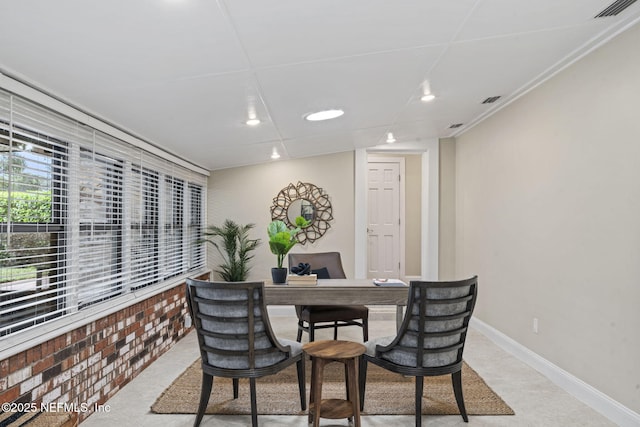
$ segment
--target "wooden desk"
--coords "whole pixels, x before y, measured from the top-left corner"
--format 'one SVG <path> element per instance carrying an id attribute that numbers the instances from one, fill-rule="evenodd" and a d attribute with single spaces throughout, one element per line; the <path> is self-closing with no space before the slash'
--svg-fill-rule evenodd
<path id="1" fill-rule="evenodd" d="M 316 286 L 303 285 L 273 284 L 265 282 L 264 298 L 267 305 L 397 305 L 396 318 L 397 326 L 402 322 L 402 308 L 407 302 L 409 287 L 377 286 L 372 283 L 372 279 L 319 279 Z"/>

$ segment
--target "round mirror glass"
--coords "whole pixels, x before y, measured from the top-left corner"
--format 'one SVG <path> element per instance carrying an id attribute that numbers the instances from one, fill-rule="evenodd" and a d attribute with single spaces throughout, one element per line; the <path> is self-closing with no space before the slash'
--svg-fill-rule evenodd
<path id="1" fill-rule="evenodd" d="M 296 199 L 291 202 L 287 209 L 287 217 L 290 223 L 295 226 L 296 224 L 295 220 L 298 216 L 302 216 L 306 220 L 308 221 L 308 226 L 312 224 L 314 220 L 315 216 L 315 209 L 313 204 L 309 200 L 303 199 Z"/>

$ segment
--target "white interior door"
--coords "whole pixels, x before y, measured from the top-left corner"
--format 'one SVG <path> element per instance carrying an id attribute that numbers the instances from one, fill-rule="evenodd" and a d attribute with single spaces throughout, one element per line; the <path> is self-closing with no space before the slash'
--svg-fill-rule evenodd
<path id="1" fill-rule="evenodd" d="M 368 181 L 367 212 L 368 219 L 367 224 L 368 249 L 367 278 L 400 278 L 401 251 L 401 226 L 400 221 L 401 217 L 400 182 L 401 159 L 378 160 L 371 159 L 368 163 Z"/>

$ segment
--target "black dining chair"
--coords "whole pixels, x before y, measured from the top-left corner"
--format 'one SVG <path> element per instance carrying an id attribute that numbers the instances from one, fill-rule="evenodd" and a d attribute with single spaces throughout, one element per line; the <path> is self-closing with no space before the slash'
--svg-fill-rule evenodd
<path id="1" fill-rule="evenodd" d="M 298 320 L 297 342 L 301 342 L 303 332 L 308 332 L 310 341 L 315 341 L 315 329 L 334 328 L 334 340 L 336 340 L 339 327 L 355 325 L 362 328 L 364 342 L 368 340 L 368 307 L 361 305 L 340 306 L 336 305 L 305 305 L 295 307 Z M 322 253 L 303 253 L 289 254 L 288 258 L 289 268 L 306 263 L 311 266 L 311 272 L 317 274 L 318 279 L 346 279 L 339 252 L 324 252 Z"/>
<path id="2" fill-rule="evenodd" d="M 306 410 L 305 383 L 305 362 L 301 343 L 283 339 L 278 340 L 272 330 L 264 301 L 264 282 L 209 282 L 191 279 L 187 279 L 187 300 L 197 333 L 200 350 L 203 375 L 199 406 L 194 426 L 199 426 L 209 401 L 214 377 L 223 377 L 232 378 L 234 399 L 238 397 L 238 384 L 240 378 L 248 378 L 250 386 L 252 426 L 257 427 L 256 378 L 274 374 L 296 362 L 301 406 L 302 410 Z"/>
<path id="3" fill-rule="evenodd" d="M 463 363 L 463 353 L 469 322 L 473 312 L 477 296 L 477 276 L 464 280 L 440 282 L 414 281 L 410 282 L 408 301 L 403 322 L 396 336 L 378 338 L 365 343 L 367 349 L 360 362 L 360 381 L 361 410 L 364 408 L 367 364 L 372 363 L 390 371 L 407 376 L 415 376 L 415 427 L 421 426 L 422 414 L 423 378 L 427 376 L 437 376 L 450 374 L 457 406 L 464 421 L 468 422 L 463 396 L 461 371 Z"/>

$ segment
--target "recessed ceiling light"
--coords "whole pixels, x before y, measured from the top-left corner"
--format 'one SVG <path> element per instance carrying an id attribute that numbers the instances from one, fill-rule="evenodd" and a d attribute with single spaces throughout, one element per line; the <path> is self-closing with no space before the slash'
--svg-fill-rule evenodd
<path id="1" fill-rule="evenodd" d="M 251 118 L 246 121 L 246 124 L 250 126 L 255 126 L 261 123 L 261 121 L 259 119 L 255 118 Z"/>
<path id="2" fill-rule="evenodd" d="M 276 148 L 273 148 L 271 156 L 271 159 L 275 160 L 280 158 L 280 156 Z"/>
<path id="3" fill-rule="evenodd" d="M 344 113 L 344 111 L 340 109 L 329 109 L 331 110 L 317 111 L 319 112 L 310 113 L 304 116 L 305 119 L 309 121 L 320 121 L 332 119 L 342 116 Z"/>
<path id="4" fill-rule="evenodd" d="M 392 143 L 396 142 L 396 140 L 392 132 L 388 132 L 386 142 L 388 143 Z"/>
<path id="5" fill-rule="evenodd" d="M 429 102 L 435 99 L 435 95 L 434 95 L 430 93 L 426 93 L 421 97 L 421 101 L 425 102 Z"/>

